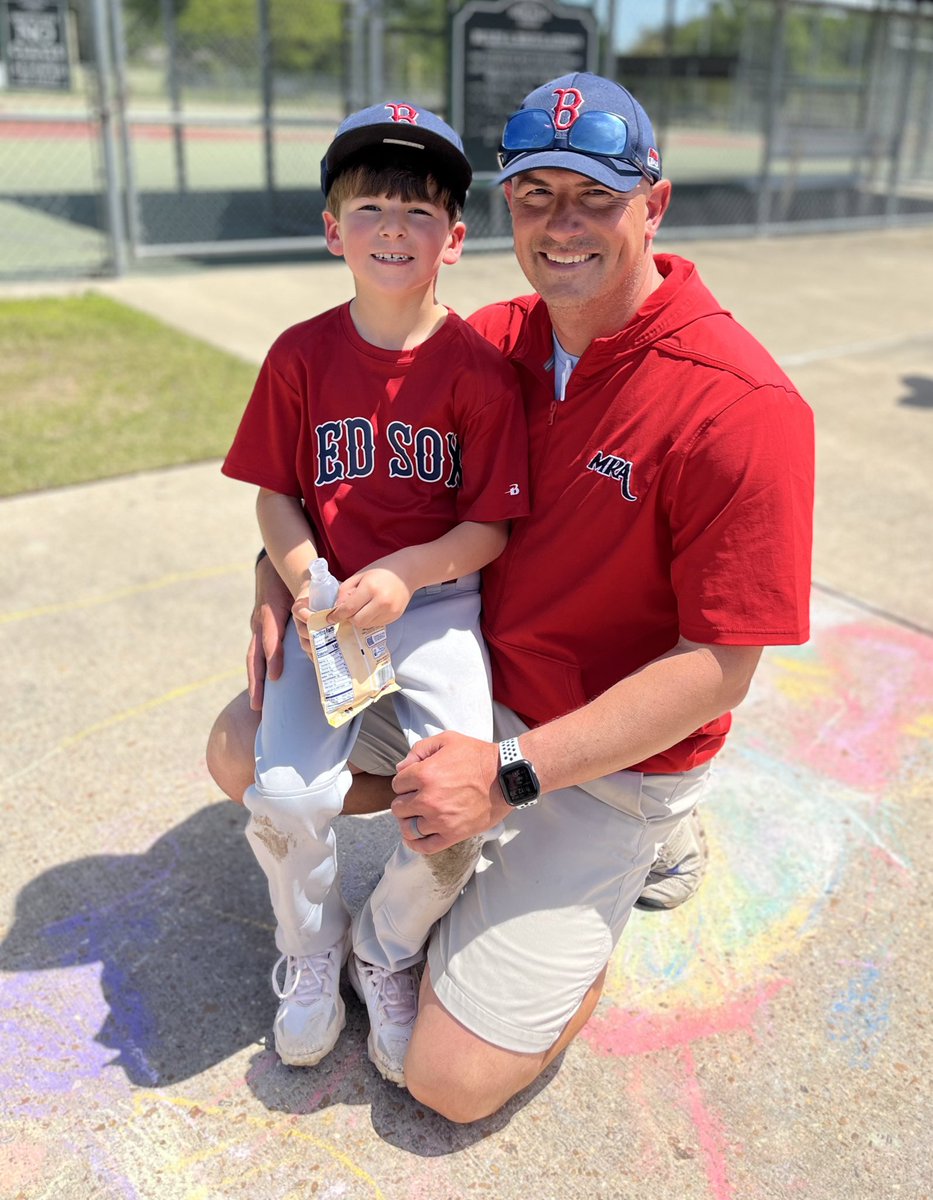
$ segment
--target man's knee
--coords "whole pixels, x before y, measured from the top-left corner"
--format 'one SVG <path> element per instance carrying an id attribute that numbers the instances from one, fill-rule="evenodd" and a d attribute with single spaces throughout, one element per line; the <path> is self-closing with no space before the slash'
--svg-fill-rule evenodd
<path id="1" fill-rule="evenodd" d="M 540 1055 L 515 1056 L 509 1063 L 500 1062 L 494 1066 L 488 1061 L 489 1055 L 482 1052 L 475 1056 L 454 1056 L 443 1052 L 428 1060 L 409 1050 L 405 1065 L 406 1086 L 411 1095 L 422 1104 L 454 1123 L 463 1124 L 474 1122 L 495 1113 L 510 1099 L 533 1082 L 541 1070 Z"/>
<path id="2" fill-rule="evenodd" d="M 578 1008 L 550 1048 L 543 1052 L 523 1053 L 495 1046 L 469 1031 L 447 1012 L 438 999 L 427 971 L 422 983 L 418 1018 L 405 1063 L 405 1079 L 409 1092 L 423 1104 L 455 1123 L 468 1123 L 490 1115 L 531 1084 L 577 1036 L 594 1010 L 604 983 L 606 972 L 605 967 L 590 986 Z"/>
<path id="3" fill-rule="evenodd" d="M 532 1083 L 543 1068 L 543 1055 L 523 1054 L 495 1046 L 468 1030 L 445 1009 L 436 996 L 427 971 L 422 983 L 418 1017 L 405 1062 L 406 1087 L 415 1099 L 454 1123 L 469 1123 L 493 1114 L 514 1095 Z"/>

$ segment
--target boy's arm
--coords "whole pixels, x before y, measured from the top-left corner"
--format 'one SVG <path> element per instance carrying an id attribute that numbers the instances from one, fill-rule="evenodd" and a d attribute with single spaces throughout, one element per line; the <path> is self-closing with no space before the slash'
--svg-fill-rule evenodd
<path id="1" fill-rule="evenodd" d="M 308 592 L 308 567 L 311 560 L 317 557 L 317 551 L 309 535 L 309 527 L 301 502 L 296 498 L 260 488 L 256 504 L 257 517 L 266 550 L 279 575 L 295 599 Z"/>
<path id="2" fill-rule="evenodd" d="M 502 553 L 508 538 L 508 521 L 482 522 L 464 521 L 433 542 L 404 548 L 375 561 L 342 583 L 333 613 L 335 620 L 349 620 L 359 628 L 385 625 L 401 616 L 415 591 L 422 587 L 455 579 L 480 569 Z"/>

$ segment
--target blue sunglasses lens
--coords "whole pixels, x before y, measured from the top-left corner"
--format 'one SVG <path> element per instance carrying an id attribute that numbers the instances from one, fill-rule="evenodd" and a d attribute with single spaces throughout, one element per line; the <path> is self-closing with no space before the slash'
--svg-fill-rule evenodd
<path id="1" fill-rule="evenodd" d="M 546 110 L 538 109 L 521 110 L 508 119 L 503 133 L 502 149 L 506 151 L 523 151 L 547 148 L 553 144 L 555 133 L 552 118 Z"/>
<path id="2" fill-rule="evenodd" d="M 606 112 L 593 111 L 579 115 L 566 133 L 568 148 L 585 153 L 613 157 L 624 157 L 628 139 L 628 125 L 621 116 Z M 502 150 L 507 153 L 525 152 L 537 149 L 546 149 L 556 145 L 559 136 L 565 132 L 556 130 L 550 113 L 543 109 L 520 110 L 508 119 L 502 136 Z"/>
<path id="3" fill-rule="evenodd" d="M 594 111 L 582 114 L 570 128 L 568 141 L 569 147 L 583 152 L 611 157 L 620 157 L 625 154 L 628 138 L 628 127 L 623 117 L 610 113 Z"/>

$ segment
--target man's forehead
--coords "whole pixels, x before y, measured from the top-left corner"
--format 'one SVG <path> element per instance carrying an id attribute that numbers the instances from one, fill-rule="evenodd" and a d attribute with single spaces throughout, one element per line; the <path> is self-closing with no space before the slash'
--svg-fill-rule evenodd
<path id="1" fill-rule="evenodd" d="M 523 183 L 540 183 L 552 187 L 558 185 L 582 189 L 595 185 L 603 189 L 616 191 L 601 181 L 590 176 L 563 168 L 543 167 L 517 173 L 510 181 L 513 185 L 519 185 Z"/>

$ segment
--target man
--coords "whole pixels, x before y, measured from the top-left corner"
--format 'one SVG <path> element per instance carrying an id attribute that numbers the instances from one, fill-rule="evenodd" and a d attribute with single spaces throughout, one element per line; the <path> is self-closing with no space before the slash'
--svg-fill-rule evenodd
<path id="1" fill-rule="evenodd" d="M 485 632 L 492 660 L 498 746 L 448 732 L 421 741 L 398 762 L 392 807 L 407 845 L 432 855 L 475 835 L 488 836 L 478 870 L 433 935 L 405 1069 L 406 1084 L 416 1098 L 457 1122 L 487 1116 L 534 1080 L 580 1031 L 597 1003 L 608 961 L 660 847 L 689 818 L 766 644 L 799 644 L 807 639 L 813 479 L 811 412 L 771 358 L 713 299 L 689 261 L 652 252 L 670 198 L 647 113 L 623 87 L 597 76 L 575 73 L 532 92 L 505 125 L 500 161 L 518 261 L 537 294 L 483 309 L 470 322 L 514 362 L 529 419 L 532 514 L 515 524 L 507 549 L 484 573 Z M 210 757 L 216 779 L 234 792 L 242 779 L 250 726 L 227 717 L 216 728 Z M 390 761 L 386 723 L 375 713 L 361 766 L 371 771 Z M 266 611 L 266 650 L 273 649 L 282 618 Z"/>

